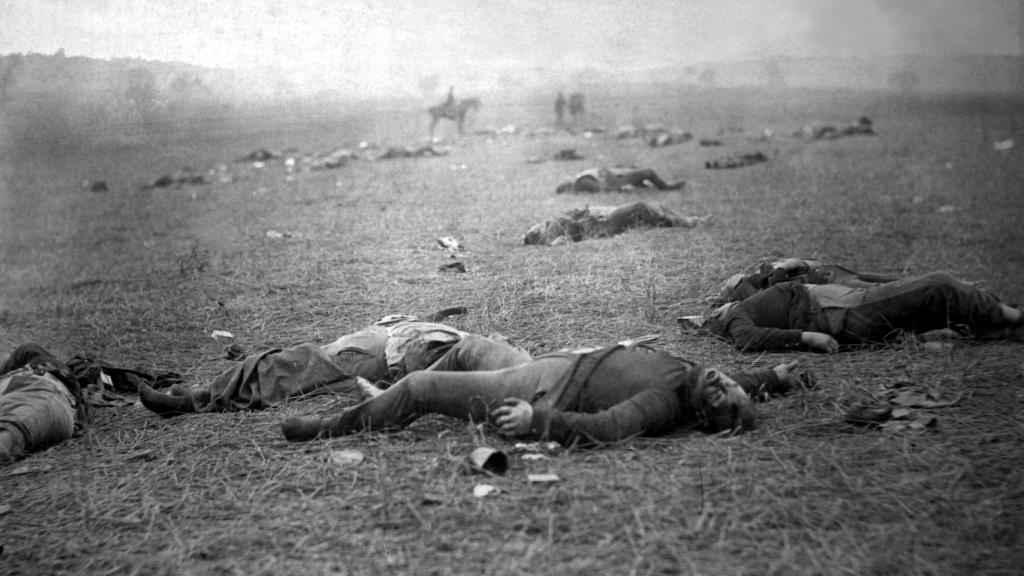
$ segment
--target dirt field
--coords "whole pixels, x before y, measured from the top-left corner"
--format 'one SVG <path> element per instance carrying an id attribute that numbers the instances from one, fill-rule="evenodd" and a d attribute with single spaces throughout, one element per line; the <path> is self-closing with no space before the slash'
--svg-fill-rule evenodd
<path id="1" fill-rule="evenodd" d="M 448 157 L 350 163 L 338 169 L 287 175 L 280 159 L 260 167 L 230 161 L 259 147 L 319 152 L 364 141 L 409 145 L 426 134 L 426 115 L 386 103 L 351 111 L 316 108 L 267 109 L 155 137 L 43 158 L 7 154 L 0 169 L 0 351 L 37 341 L 64 358 L 84 351 L 124 367 L 178 372 L 198 384 L 231 365 L 210 331 L 227 329 L 246 350 L 332 340 L 390 313 L 426 314 L 460 304 L 471 311 L 451 324 L 478 333 L 502 332 L 536 353 L 658 333 L 658 348 L 733 370 L 800 358 L 820 375 L 818 388 L 758 405 L 759 430 L 739 437 L 715 438 L 692 433 L 590 450 L 554 450 L 546 459 L 524 460 L 501 436 L 437 417 L 423 418 L 404 432 L 289 444 L 278 427 L 286 415 L 328 412 L 355 401 L 353 397 L 296 400 L 266 411 L 160 419 L 137 404 L 99 409 L 84 435 L 0 469 L 0 573 L 21 574 L 1019 574 L 1024 561 L 1024 344 L 957 342 L 936 351 L 915 338 L 887 349 L 838 353 L 744 354 L 725 343 L 680 331 L 677 316 L 702 313 L 723 279 L 763 258 L 806 256 L 881 273 L 908 274 L 943 269 L 1017 302 L 1024 301 L 1024 100 L 947 97 L 897 98 L 849 93 L 721 91 L 588 95 L 589 125 L 612 129 L 638 116 L 722 141 L 722 148 L 686 144 L 656 149 L 611 135 L 469 136 L 453 141 Z M 637 198 L 657 200 L 688 215 L 713 215 L 711 224 L 692 229 L 643 230 L 559 247 L 523 246 L 527 226 L 576 206 L 620 203 Z M 956 406 L 931 410 L 938 426 L 922 430 L 868 430 L 843 423 L 845 410 L 899 383 L 945 395 L 964 393 Z M 557 181 L 583 168 L 612 164 L 651 166 L 669 179 L 687 178 L 685 191 L 555 196 Z M 784 137 L 807 123 L 845 124 L 864 113 L 873 119 L 879 135 L 808 143 L 790 138 L 751 142 L 765 127 Z M 516 106 L 487 102 L 471 128 L 547 125 L 551 104 L 539 99 Z M 223 162 L 232 181 L 140 191 L 138 185 L 186 165 L 204 171 Z M 500 478 L 464 474 L 460 462 L 481 441 L 510 452 L 511 470 Z M 767 164 L 733 170 L 705 170 L 704 160 L 755 150 L 770 155 Z M 468 249 L 465 274 L 439 272 L 448 259 L 435 242 L 441 235 L 458 237 Z M 527 164 L 527 158 L 574 147 L 586 160 Z M 366 459 L 357 466 L 336 466 L 329 455 L 341 449 L 360 450 Z M 554 472 L 562 481 L 544 486 L 526 482 L 532 472 Z M 106 180 L 109 192 L 85 192 L 82 179 Z M 473 497 L 479 482 L 497 486 L 496 495 Z M 997 152 L 992 143 L 1013 137 L 1018 147 Z"/>

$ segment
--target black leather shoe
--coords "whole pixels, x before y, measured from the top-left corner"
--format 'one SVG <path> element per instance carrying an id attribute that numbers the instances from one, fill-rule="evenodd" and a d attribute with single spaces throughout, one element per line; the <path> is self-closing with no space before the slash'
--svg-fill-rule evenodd
<path id="1" fill-rule="evenodd" d="M 177 396 L 163 393 L 155 390 L 150 386 L 144 382 L 139 381 L 138 388 L 140 401 L 146 408 L 164 417 L 170 417 L 188 413 L 196 412 L 195 404 L 191 395 Z"/>

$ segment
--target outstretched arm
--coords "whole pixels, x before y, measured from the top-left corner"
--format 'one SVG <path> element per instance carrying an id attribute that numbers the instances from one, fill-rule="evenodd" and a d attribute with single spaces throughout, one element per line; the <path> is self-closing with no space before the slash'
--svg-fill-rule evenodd
<path id="1" fill-rule="evenodd" d="M 748 316 L 738 314 L 736 318 L 730 319 L 725 329 L 725 335 L 733 341 L 738 350 L 748 352 L 778 350 L 803 346 L 815 351 L 830 353 L 838 351 L 838 343 L 831 335 L 817 332 L 756 326 Z"/>
<path id="2" fill-rule="evenodd" d="M 770 369 L 758 369 L 753 371 L 730 375 L 753 400 L 765 400 L 772 396 L 783 395 L 793 389 L 810 389 L 816 384 L 816 378 L 813 372 L 800 366 L 799 361 L 780 364 Z"/>
<path id="3" fill-rule="evenodd" d="M 745 311 L 740 310 L 727 320 L 722 334 L 732 340 L 736 347 L 743 351 L 759 351 L 783 349 L 798 346 L 802 343 L 802 331 L 795 329 L 786 329 L 758 326 Z"/>

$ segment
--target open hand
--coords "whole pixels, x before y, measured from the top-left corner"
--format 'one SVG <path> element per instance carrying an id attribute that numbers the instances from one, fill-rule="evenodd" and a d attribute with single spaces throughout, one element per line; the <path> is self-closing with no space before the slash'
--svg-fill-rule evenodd
<path id="1" fill-rule="evenodd" d="M 514 398 L 506 398 L 502 405 L 492 411 L 491 415 L 502 434 L 514 437 L 527 435 L 532 428 L 533 410 L 532 405 L 525 400 Z"/>

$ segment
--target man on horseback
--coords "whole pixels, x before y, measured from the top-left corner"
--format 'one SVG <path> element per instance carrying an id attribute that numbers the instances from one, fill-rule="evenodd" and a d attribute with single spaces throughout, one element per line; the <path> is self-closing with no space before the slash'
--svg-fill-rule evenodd
<path id="1" fill-rule="evenodd" d="M 444 118 L 455 122 L 459 134 L 462 135 L 467 114 L 470 110 L 475 110 L 479 108 L 481 104 L 478 98 L 467 98 L 459 100 L 454 97 L 454 88 L 450 86 L 447 98 L 442 104 L 433 106 L 427 109 L 431 117 L 430 134 L 432 139 L 437 123 Z"/>

